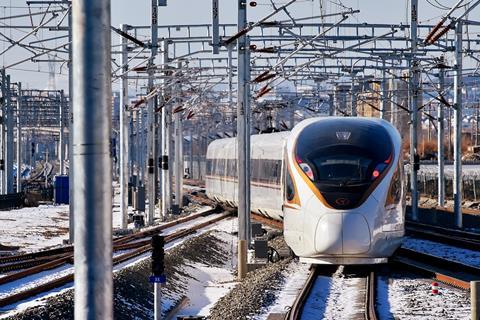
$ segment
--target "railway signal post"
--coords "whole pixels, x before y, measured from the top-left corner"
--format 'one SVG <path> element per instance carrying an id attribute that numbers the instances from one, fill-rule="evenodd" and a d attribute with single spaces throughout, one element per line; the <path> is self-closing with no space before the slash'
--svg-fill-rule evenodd
<path id="1" fill-rule="evenodd" d="M 152 250 L 152 266 L 151 264 L 152 271 L 152 275 L 149 280 L 154 284 L 154 320 L 160 320 L 161 318 L 162 305 L 161 300 L 161 286 L 166 280 L 164 273 L 164 242 L 165 244 L 164 236 L 158 235 L 154 235 L 151 240 Z"/>

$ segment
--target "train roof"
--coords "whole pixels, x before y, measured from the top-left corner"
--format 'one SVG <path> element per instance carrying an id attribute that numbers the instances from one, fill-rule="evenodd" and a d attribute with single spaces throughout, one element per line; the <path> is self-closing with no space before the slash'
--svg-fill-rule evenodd
<path id="1" fill-rule="evenodd" d="M 254 158 L 282 160 L 282 152 L 284 144 L 290 134 L 290 130 L 281 132 L 253 135 L 251 137 L 251 156 Z M 207 158 L 221 158 L 232 159 L 236 158 L 236 137 L 232 138 L 218 139 L 209 144 L 207 152 Z"/>

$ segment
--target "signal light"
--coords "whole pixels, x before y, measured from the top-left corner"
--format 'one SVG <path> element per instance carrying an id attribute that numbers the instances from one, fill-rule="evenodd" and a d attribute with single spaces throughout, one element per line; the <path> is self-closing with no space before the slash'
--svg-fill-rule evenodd
<path id="1" fill-rule="evenodd" d="M 249 48 L 251 49 L 249 50 L 256 50 L 257 48 L 257 46 L 253 44 L 252 45 L 251 44 Z"/>
<path id="2" fill-rule="evenodd" d="M 257 2 L 255 1 L 250 1 L 249 5 L 252 7 L 256 7 L 257 6 Z"/>
<path id="3" fill-rule="evenodd" d="M 151 240 L 152 250 L 152 263 L 151 267 L 153 276 L 160 276 L 164 274 L 164 236 L 157 235 L 153 235 Z"/>

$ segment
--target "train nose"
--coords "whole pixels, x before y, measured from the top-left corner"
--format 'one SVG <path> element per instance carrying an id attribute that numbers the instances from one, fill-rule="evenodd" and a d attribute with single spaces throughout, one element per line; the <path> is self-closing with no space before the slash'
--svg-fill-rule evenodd
<path id="1" fill-rule="evenodd" d="M 325 254 L 361 254 L 369 251 L 371 243 L 370 230 L 367 222 L 362 214 L 353 212 L 348 212 L 344 213 L 332 213 L 323 215 L 320 219 L 317 225 L 315 239 L 315 248 L 318 253 Z"/>

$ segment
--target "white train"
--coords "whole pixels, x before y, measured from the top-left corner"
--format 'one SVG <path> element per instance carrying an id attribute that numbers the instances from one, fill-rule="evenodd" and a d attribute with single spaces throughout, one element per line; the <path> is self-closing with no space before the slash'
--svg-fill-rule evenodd
<path id="1" fill-rule="evenodd" d="M 251 208 L 253 212 L 278 220 L 283 220 L 285 241 L 303 262 L 323 264 L 361 264 L 384 263 L 401 244 L 404 234 L 405 200 L 401 153 L 401 138 L 397 130 L 389 123 L 383 120 L 371 118 L 328 117 L 307 119 L 301 122 L 290 132 L 255 135 L 251 136 Z M 217 201 L 233 206 L 237 206 L 236 138 L 215 140 L 208 146 L 206 185 L 207 196 Z"/>

